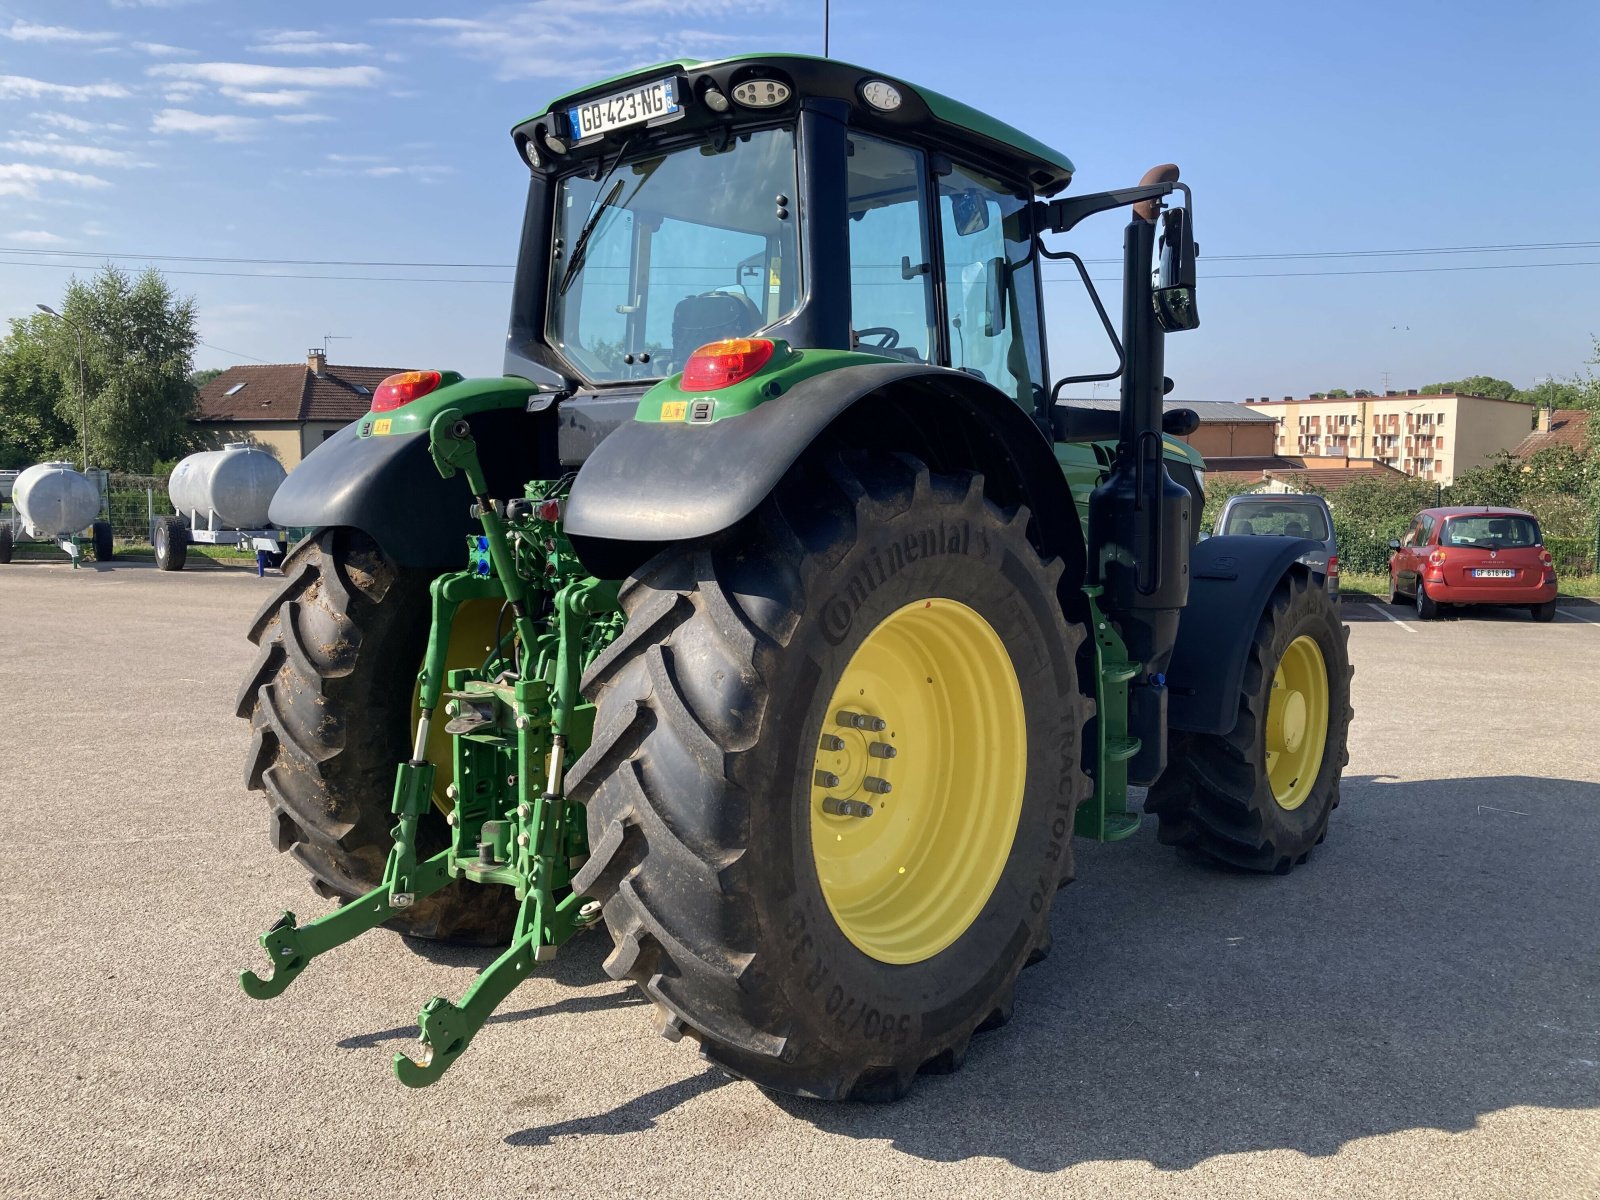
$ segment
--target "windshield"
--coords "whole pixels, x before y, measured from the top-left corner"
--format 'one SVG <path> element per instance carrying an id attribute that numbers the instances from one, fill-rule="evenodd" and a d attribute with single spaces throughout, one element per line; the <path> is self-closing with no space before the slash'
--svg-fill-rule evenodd
<path id="1" fill-rule="evenodd" d="M 706 144 L 597 166 L 592 177 L 568 176 L 558 185 L 547 336 L 588 381 L 597 383 L 665 377 L 681 370 L 689 354 L 709 341 L 750 335 L 792 314 L 800 299 L 794 138 L 791 130 L 767 130 L 737 135 L 722 150 Z"/>
<path id="2" fill-rule="evenodd" d="M 1540 544 L 1540 533 L 1535 521 L 1527 517 L 1503 516 L 1453 517 L 1447 521 L 1439 542 L 1440 546 L 1468 547 L 1493 550 L 1507 548 L 1530 547 Z"/>
<path id="3" fill-rule="evenodd" d="M 1261 500 L 1236 503 L 1230 510 L 1224 527 L 1220 532 L 1227 535 L 1269 535 L 1297 537 L 1327 542 L 1329 533 L 1326 516 L 1320 505 L 1287 503 L 1281 500 Z"/>

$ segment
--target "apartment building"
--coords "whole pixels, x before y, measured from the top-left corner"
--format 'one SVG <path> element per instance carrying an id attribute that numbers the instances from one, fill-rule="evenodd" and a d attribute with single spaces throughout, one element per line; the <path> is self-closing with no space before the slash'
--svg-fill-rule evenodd
<path id="1" fill-rule="evenodd" d="M 1275 453 L 1286 456 L 1370 459 L 1415 477 L 1447 485 L 1461 473 L 1489 461 L 1496 454 L 1521 445 L 1533 426 L 1534 410 L 1525 404 L 1494 398 L 1455 394 L 1425 395 L 1409 392 L 1343 399 L 1247 398 L 1244 403 L 1253 411 L 1271 414 L 1276 421 Z"/>

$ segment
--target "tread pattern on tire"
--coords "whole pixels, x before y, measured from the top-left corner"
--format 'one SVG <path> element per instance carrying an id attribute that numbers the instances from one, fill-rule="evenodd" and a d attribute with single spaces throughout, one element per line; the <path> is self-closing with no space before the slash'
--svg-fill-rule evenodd
<path id="1" fill-rule="evenodd" d="M 259 651 L 237 697 L 237 714 L 250 722 L 252 735 L 245 773 L 246 787 L 266 793 L 269 809 L 269 835 L 277 851 L 290 853 L 309 872 L 313 889 L 326 898 L 347 900 L 374 888 L 382 879 L 394 821 L 390 809 L 396 764 L 409 755 L 411 701 L 429 618 L 428 576 L 394 567 L 365 535 L 353 529 L 328 528 L 301 542 L 284 562 L 285 579 L 256 615 L 248 635 Z M 388 924 L 410 935 L 494 945 L 508 939 L 516 905 L 510 888 L 457 883 L 416 904 Z M 419 828 L 419 857 L 445 847 L 446 825 L 432 813 Z"/>
<path id="2" fill-rule="evenodd" d="M 1306 570 L 1295 569 L 1276 587 L 1257 626 L 1248 654 L 1235 727 L 1223 736 L 1175 731 L 1171 735 L 1168 770 L 1149 791 L 1145 810 L 1158 814 L 1159 840 L 1240 869 L 1283 874 L 1306 862 L 1314 846 L 1324 839 L 1330 812 L 1338 806 L 1340 776 L 1348 761 L 1348 726 L 1354 711 L 1348 703 L 1348 681 L 1354 670 L 1348 664 L 1349 626 L 1335 617 L 1343 663 L 1328 662 L 1331 701 L 1346 697 L 1343 706 L 1329 714 L 1328 748 L 1334 756 L 1333 771 L 1306 802 L 1323 805 L 1313 828 L 1291 837 L 1284 831 L 1258 758 L 1267 713 L 1264 702 L 1275 660 L 1272 645 L 1274 630 L 1321 591 Z M 1346 672 L 1344 688 L 1336 687 L 1333 672 L 1342 664 Z"/>
<path id="3" fill-rule="evenodd" d="M 803 557 L 835 553 L 838 514 L 870 523 L 875 505 L 909 503 L 914 490 L 930 488 L 927 467 L 898 455 L 909 480 L 898 490 L 860 479 L 836 460 L 827 469 L 833 495 L 823 502 L 779 492 L 758 510 L 741 536 L 712 539 L 688 551 L 663 551 L 623 584 L 620 600 L 628 619 L 623 632 L 586 672 L 582 690 L 600 707 L 593 742 L 568 775 L 569 794 L 590 809 L 591 856 L 572 887 L 601 901 L 616 947 L 604 965 L 614 979 L 632 978 L 657 1007 L 659 1030 L 674 1041 L 686 1033 L 700 1041 L 702 1056 L 732 1073 L 803 1095 L 829 1099 L 886 1100 L 906 1094 L 918 1074 L 946 1073 L 959 1068 L 972 1033 L 998 1027 L 1010 1019 L 1015 970 L 993 1008 L 908 1072 L 863 1066 L 829 1079 L 793 1069 L 786 1010 L 772 999 L 755 965 L 761 942 L 747 859 L 749 796 L 770 782 L 755 773 L 752 753 L 767 698 L 764 664 L 788 644 L 803 617 L 787 600 L 798 595 Z M 1029 511 L 1002 512 L 983 497 L 981 476 L 966 476 L 957 499 L 1025 542 Z M 1070 659 L 1085 635 L 1058 618 Z M 1053 596 L 1062 568 L 1058 559 L 1045 564 L 1035 553 Z M 673 782 L 697 779 L 693 804 L 680 803 Z M 1048 917 L 1027 961 L 1049 952 Z M 1091 791 L 1087 777 L 1076 770 L 1074 805 Z M 1070 846 L 1061 865 L 1071 876 Z"/>

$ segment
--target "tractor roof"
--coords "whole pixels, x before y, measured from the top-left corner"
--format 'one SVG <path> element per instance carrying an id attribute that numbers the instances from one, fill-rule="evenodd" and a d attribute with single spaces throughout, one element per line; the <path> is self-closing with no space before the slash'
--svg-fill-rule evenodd
<path id="1" fill-rule="evenodd" d="M 833 59 L 785 53 L 743 55 L 708 61 L 681 59 L 637 69 L 556 97 L 545 108 L 519 124 L 519 129 L 575 102 L 614 90 L 618 85 L 673 73 L 690 77 L 691 91 L 703 94 L 702 78 L 710 76 L 722 86 L 749 77 L 779 77 L 791 85 L 799 99 L 821 95 L 850 103 L 865 126 L 893 136 L 896 128 L 951 144 L 968 147 L 1025 173 L 1039 194 L 1050 195 L 1067 186 L 1075 169 L 1068 157 L 1010 125 L 952 98 L 897 78 Z M 901 108 L 889 114 L 873 108 L 861 98 L 862 84 L 881 79 L 894 85 L 903 97 Z"/>

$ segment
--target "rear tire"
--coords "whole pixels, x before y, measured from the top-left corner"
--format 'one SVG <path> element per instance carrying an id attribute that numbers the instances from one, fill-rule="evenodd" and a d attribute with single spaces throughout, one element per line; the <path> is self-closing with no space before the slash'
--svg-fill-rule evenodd
<path id="1" fill-rule="evenodd" d="M 1145 808 L 1159 816 L 1158 839 L 1229 865 L 1251 871 L 1285 873 L 1304 861 L 1325 836 L 1330 814 L 1338 804 L 1341 772 L 1348 760 L 1348 726 L 1351 718 L 1347 629 L 1324 589 L 1297 567 L 1279 583 L 1261 617 L 1247 659 L 1236 724 L 1225 736 L 1175 731 L 1171 738 L 1168 769 L 1149 791 Z M 1326 670 L 1327 711 L 1325 744 L 1310 791 L 1287 809 L 1278 800 L 1268 768 L 1268 729 L 1274 678 L 1290 647 L 1304 637 L 1314 641 Z"/>
<path id="2" fill-rule="evenodd" d="M 0 527 L 0 564 L 7 564 L 12 561 L 14 550 L 14 535 L 10 526 Z"/>
<path id="3" fill-rule="evenodd" d="M 325 528 L 298 545 L 286 562 L 286 579 L 256 616 L 248 636 L 261 649 L 238 696 L 237 713 L 251 723 L 252 739 L 246 766 L 246 787 L 267 794 L 270 838 L 278 851 L 291 853 L 311 875 L 311 885 L 321 896 L 347 901 L 381 883 L 394 822 L 391 805 L 396 766 L 411 754 L 411 708 L 416 674 L 423 655 L 430 618 L 429 573 L 398 568 L 364 533 L 348 528 Z M 387 924 L 410 935 L 494 945 L 508 940 L 517 907 L 511 888 L 456 883 L 421 901 Z M 441 814 L 431 809 L 418 825 L 418 858 L 429 857 L 448 845 L 448 829 Z"/>
<path id="4" fill-rule="evenodd" d="M 1534 622 L 1547 623 L 1553 621 L 1557 610 L 1557 602 L 1553 600 L 1540 604 L 1530 606 L 1530 613 Z"/>
<path id="5" fill-rule="evenodd" d="M 1426 587 L 1420 576 L 1416 583 L 1415 603 L 1417 618 L 1421 620 L 1430 620 L 1437 619 L 1440 614 L 1440 606 L 1437 602 L 1427 595 Z"/>
<path id="6" fill-rule="evenodd" d="M 636 572 L 621 592 L 629 624 L 586 675 L 585 691 L 598 705 L 594 742 L 569 775 L 570 794 L 587 804 L 591 858 L 572 888 L 600 900 L 616 947 L 605 964 L 613 978 L 633 978 L 656 1004 L 663 1035 L 698 1039 L 705 1058 L 766 1088 L 823 1099 L 888 1100 L 904 1095 L 918 1073 L 946 1073 L 960 1066 L 972 1034 L 1008 1020 L 1017 973 L 1047 947 L 1050 904 L 1069 865 L 1074 808 L 1090 789 L 1078 762 L 1088 703 L 1078 692 L 1074 657 L 1084 633 L 1066 625 L 1055 593 L 1062 566 L 1042 560 L 1027 540 L 1028 512 L 1004 513 L 983 497 L 981 478 L 931 475 L 920 461 L 876 455 L 821 467 L 805 459 L 752 517 L 724 535 L 664 551 Z M 971 890 L 974 915 L 940 927 L 953 940 L 899 960 L 864 950 L 860 927 L 835 916 L 813 845 L 829 831 L 814 792 L 818 745 L 829 751 L 837 683 L 863 643 L 900 614 L 950 602 L 981 615 L 1016 678 L 1024 724 L 1015 831 L 992 860 L 997 877 L 985 897 Z M 902 892 L 891 876 L 886 906 L 923 895 L 916 882 L 926 860 L 907 855 L 912 871 Z M 899 726 L 902 766 L 916 770 L 916 755 L 957 751 L 917 745 L 911 725 Z M 897 796 L 871 796 L 884 806 L 863 821 L 894 821 Z M 949 858 L 945 884 L 984 856 Z M 971 798 L 1004 812 L 1000 790 Z M 973 690 L 993 676 L 974 666 Z"/>
<path id="7" fill-rule="evenodd" d="M 157 519 L 152 535 L 155 560 L 159 571 L 180 571 L 184 569 L 189 541 L 187 527 L 180 516 L 163 516 Z"/>
<path id="8" fill-rule="evenodd" d="M 110 562 L 114 556 L 114 544 L 112 527 L 108 521 L 95 521 L 91 527 L 93 550 L 97 562 Z"/>

